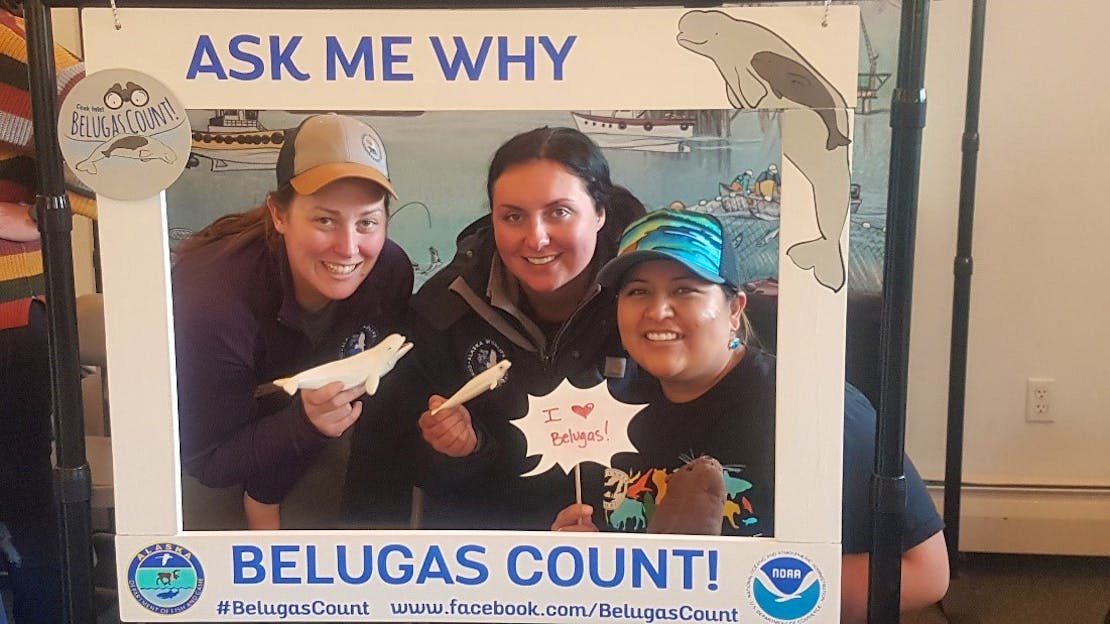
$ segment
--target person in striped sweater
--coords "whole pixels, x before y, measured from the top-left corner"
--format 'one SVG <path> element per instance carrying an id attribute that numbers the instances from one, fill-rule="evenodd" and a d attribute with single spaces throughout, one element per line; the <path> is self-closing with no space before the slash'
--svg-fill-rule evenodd
<path id="1" fill-rule="evenodd" d="M 12 613 L 17 624 L 52 624 L 62 621 L 62 580 L 52 487 L 50 376 L 43 268 L 39 232 L 32 217 L 36 186 L 36 169 L 27 64 L 26 34 L 20 2 L 0 1 L 0 450 L 0 522 L 10 533 L 10 548 L 4 549 L 13 599 Z M 84 75 L 83 65 L 70 53 L 57 46 L 55 52 L 59 99 Z M 71 192 L 70 199 L 74 213 L 95 219 L 95 203 L 90 196 Z"/>

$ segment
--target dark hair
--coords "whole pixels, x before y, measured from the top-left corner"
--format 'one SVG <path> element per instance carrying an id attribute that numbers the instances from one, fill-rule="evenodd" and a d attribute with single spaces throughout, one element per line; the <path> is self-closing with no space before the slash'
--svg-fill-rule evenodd
<path id="1" fill-rule="evenodd" d="M 0 9 L 12 14 L 22 17 L 24 13 L 23 0 L 0 0 Z"/>
<path id="2" fill-rule="evenodd" d="M 501 146 L 494 155 L 489 168 L 487 183 L 487 195 L 492 205 L 493 187 L 505 171 L 513 166 L 536 160 L 549 160 L 559 163 L 583 182 L 598 211 L 606 211 L 606 222 L 598 234 L 598 253 L 603 253 L 606 259 L 615 256 L 621 234 L 628 224 L 647 213 L 643 204 L 625 188 L 612 183 L 608 162 L 598 146 L 586 135 L 576 129 L 565 127 L 541 127 L 515 136 Z"/>

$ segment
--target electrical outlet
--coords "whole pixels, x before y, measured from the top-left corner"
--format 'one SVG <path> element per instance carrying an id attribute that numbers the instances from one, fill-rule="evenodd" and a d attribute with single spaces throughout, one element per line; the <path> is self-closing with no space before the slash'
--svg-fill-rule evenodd
<path id="1" fill-rule="evenodd" d="M 1028 378 L 1027 383 L 1026 411 L 1025 416 L 1027 422 L 1055 422 L 1054 397 L 1054 379 L 1046 378 Z"/>

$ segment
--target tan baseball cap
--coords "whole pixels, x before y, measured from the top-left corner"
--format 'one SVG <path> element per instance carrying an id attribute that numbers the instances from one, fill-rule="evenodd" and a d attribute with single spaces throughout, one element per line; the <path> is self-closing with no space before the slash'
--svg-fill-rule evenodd
<path id="1" fill-rule="evenodd" d="M 366 179 L 381 185 L 396 199 L 397 195 L 388 177 L 385 148 L 380 136 L 372 127 L 348 116 L 330 113 L 307 117 L 295 130 L 287 130 L 276 166 L 277 180 L 279 187 L 289 183 L 298 194 L 311 195 L 326 185 L 341 178 L 353 177 Z"/>

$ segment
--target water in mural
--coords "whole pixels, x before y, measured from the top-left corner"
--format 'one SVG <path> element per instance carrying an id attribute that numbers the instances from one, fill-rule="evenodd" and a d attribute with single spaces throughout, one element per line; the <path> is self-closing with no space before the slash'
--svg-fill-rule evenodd
<path id="1" fill-rule="evenodd" d="M 777 114 L 728 110 L 692 111 L 608 111 L 522 111 L 466 112 L 352 113 L 376 128 L 386 144 L 391 176 L 401 199 L 393 205 L 390 235 L 407 250 L 414 263 L 418 286 L 454 254 L 454 237 L 465 225 L 489 210 L 484 181 L 490 157 L 501 143 L 518 132 L 545 125 L 574 126 L 589 134 L 606 152 L 615 182 L 625 185 L 651 209 L 680 204 L 688 209 L 710 211 L 723 217 L 740 247 L 745 281 L 777 277 L 781 150 Z M 245 210 L 260 204 L 274 185 L 274 167 L 285 129 L 295 127 L 305 114 L 282 111 L 198 110 L 189 112 L 194 129 L 190 166 L 167 193 L 171 244 L 224 214 Z M 881 274 L 882 240 L 885 207 L 870 189 L 877 181 L 859 170 L 852 188 L 850 287 L 875 291 Z"/>

